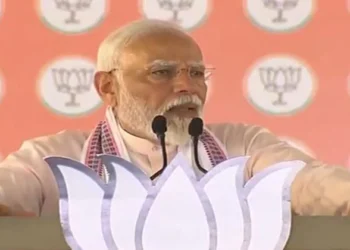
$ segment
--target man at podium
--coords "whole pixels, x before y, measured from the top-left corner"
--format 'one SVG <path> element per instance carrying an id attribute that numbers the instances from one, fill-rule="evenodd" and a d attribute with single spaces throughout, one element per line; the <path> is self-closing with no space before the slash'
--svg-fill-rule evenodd
<path id="1" fill-rule="evenodd" d="M 205 82 L 208 69 L 204 64 L 201 49 L 191 37 L 178 27 L 166 22 L 153 20 L 141 20 L 129 24 L 111 33 L 101 44 L 98 51 L 97 70 L 94 80 L 96 88 L 107 107 L 105 116 L 92 131 L 66 131 L 25 141 L 21 148 L 9 155 L 0 165 L 0 215 L 4 216 L 13 215 L 18 216 L 25 215 L 44 216 L 58 214 L 59 192 L 53 175 L 43 158 L 52 155 L 58 155 L 80 161 L 97 172 L 103 179 L 107 177 L 98 157 L 99 154 L 114 154 L 132 162 L 151 177 L 155 176 L 163 166 L 164 156 L 157 137 L 157 128 L 152 127 L 152 121 L 159 115 L 166 119 L 167 130 L 165 138 L 166 150 L 166 158 L 169 162 L 180 150 L 187 154 L 192 154 L 192 136 L 189 132 L 190 123 L 194 117 L 201 117 L 207 89 Z M 269 166 L 280 161 L 301 160 L 307 164 L 297 175 L 292 185 L 291 192 L 293 213 L 300 215 L 350 215 L 350 172 L 344 168 L 329 166 L 314 159 L 279 139 L 266 129 L 257 126 L 238 123 L 236 124 L 205 124 L 200 136 L 203 147 L 198 148 L 198 160 L 203 169 L 199 168 L 198 164 L 192 164 L 199 175 L 230 157 L 249 156 L 245 174 L 247 180 L 260 171 Z"/>

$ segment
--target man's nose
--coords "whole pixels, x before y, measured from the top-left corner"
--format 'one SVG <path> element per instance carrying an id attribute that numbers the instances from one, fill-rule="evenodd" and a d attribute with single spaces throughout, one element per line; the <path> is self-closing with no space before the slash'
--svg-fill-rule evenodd
<path id="1" fill-rule="evenodd" d="M 174 80 L 174 92 L 177 93 L 189 93 L 191 94 L 195 92 L 195 87 L 193 81 L 190 77 L 188 73 L 184 72 L 181 72 Z"/>

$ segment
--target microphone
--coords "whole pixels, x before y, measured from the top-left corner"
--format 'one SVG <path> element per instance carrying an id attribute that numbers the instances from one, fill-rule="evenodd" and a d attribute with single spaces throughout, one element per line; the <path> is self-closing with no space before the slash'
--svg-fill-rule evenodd
<path id="1" fill-rule="evenodd" d="M 203 122 L 201 118 L 195 117 L 197 118 L 193 118 L 189 125 L 188 131 L 192 138 L 194 150 L 194 159 L 197 166 L 200 171 L 204 173 L 207 173 L 207 170 L 202 167 L 201 166 L 199 162 L 198 151 L 198 147 L 199 137 L 203 132 Z"/>
<path id="2" fill-rule="evenodd" d="M 165 117 L 161 115 L 159 115 L 155 117 L 152 122 L 152 129 L 155 134 L 156 134 L 159 141 L 162 149 L 163 163 L 162 169 L 158 171 L 153 175 L 151 176 L 151 180 L 153 180 L 156 178 L 163 172 L 167 165 L 167 155 L 165 141 L 165 134 L 167 130 L 167 122 Z"/>

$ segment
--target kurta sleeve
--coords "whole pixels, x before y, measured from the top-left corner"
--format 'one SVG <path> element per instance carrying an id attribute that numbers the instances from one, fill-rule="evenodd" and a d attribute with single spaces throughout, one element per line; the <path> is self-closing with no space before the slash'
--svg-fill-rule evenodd
<path id="1" fill-rule="evenodd" d="M 36 215 L 55 215 L 58 211 L 58 190 L 56 182 L 52 172 L 44 160 L 46 156 L 62 156 L 78 160 L 81 154 L 82 148 L 87 136 L 83 133 L 79 132 L 64 131 L 54 135 L 36 138 L 31 140 L 25 141 L 20 148 L 20 149 L 12 153 L 0 163 L 0 215 L 23 214 L 29 213 Z"/>
<path id="2" fill-rule="evenodd" d="M 257 126 L 241 125 L 235 125 L 225 126 L 221 136 L 227 149 L 231 156 L 244 155 L 250 156 L 246 170 L 246 178 L 251 178 L 252 176 L 265 168 L 282 161 L 299 160 L 303 161 L 307 164 L 297 175 L 292 185 L 291 201 L 293 212 L 299 215 L 350 215 L 350 171 L 344 167 L 336 166 L 332 166 L 317 160 L 283 141 L 266 129 Z"/>
<path id="3" fill-rule="evenodd" d="M 33 171 L 34 167 L 27 163 L 19 160 L 15 161 L 11 159 L 7 159 L 0 164 L 0 203 L 2 207 L 1 215 L 21 214 L 25 212 L 34 214 L 35 215 L 39 215 L 43 200 L 43 189 L 39 176 Z"/>

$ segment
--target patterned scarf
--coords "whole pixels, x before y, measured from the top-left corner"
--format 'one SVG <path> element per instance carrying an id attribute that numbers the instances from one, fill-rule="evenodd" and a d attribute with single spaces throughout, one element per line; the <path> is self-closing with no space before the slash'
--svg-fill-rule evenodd
<path id="1" fill-rule="evenodd" d="M 99 123 L 90 136 L 87 143 L 88 143 L 86 151 L 85 164 L 91 168 L 95 171 L 103 178 L 104 173 L 102 164 L 100 159 L 98 156 L 101 154 L 105 154 L 114 155 L 119 157 L 121 156 L 120 151 L 115 140 L 109 123 L 107 118 Z M 211 163 L 212 166 L 215 166 L 227 159 L 226 155 L 218 143 L 208 131 L 204 130 L 203 134 L 201 135 L 199 139 L 202 143 Z"/>

